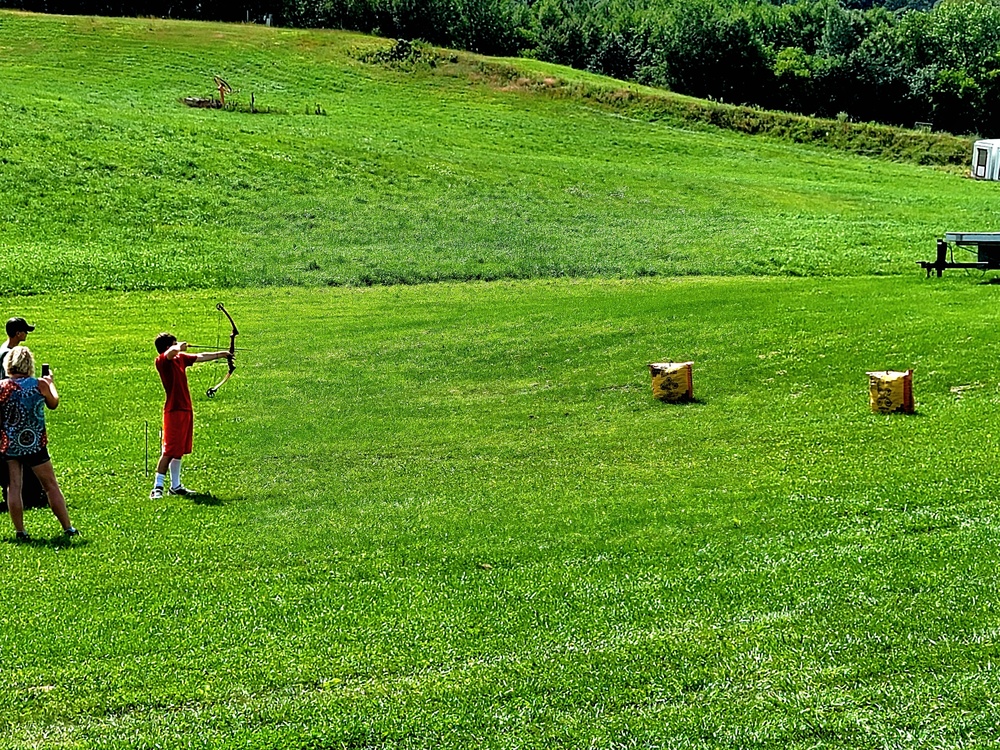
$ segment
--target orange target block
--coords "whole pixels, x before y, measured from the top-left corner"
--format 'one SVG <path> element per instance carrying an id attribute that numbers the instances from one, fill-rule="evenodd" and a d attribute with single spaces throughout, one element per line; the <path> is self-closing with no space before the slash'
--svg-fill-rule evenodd
<path id="1" fill-rule="evenodd" d="M 890 413 L 895 412 L 914 413 L 914 403 L 912 387 L 912 381 L 913 369 L 905 371 L 878 371 L 868 372 L 871 410 L 876 413 Z"/>
<path id="2" fill-rule="evenodd" d="M 693 362 L 683 362 L 679 363 L 652 363 L 648 365 L 651 373 L 653 397 L 663 401 L 672 402 L 688 401 L 693 399 L 693 389 L 692 374 Z"/>

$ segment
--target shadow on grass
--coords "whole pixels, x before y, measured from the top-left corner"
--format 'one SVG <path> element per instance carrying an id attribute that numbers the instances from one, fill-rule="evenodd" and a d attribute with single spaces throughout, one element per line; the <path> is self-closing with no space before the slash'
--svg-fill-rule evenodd
<path id="1" fill-rule="evenodd" d="M 212 493 L 196 493 L 190 496 L 189 496 L 192 503 L 196 505 L 209 506 L 221 506 L 225 504 L 225 501 Z"/>
<path id="2" fill-rule="evenodd" d="M 627 384 L 602 386 L 596 389 L 598 392 L 621 391 L 644 391 L 648 394 L 650 389 L 648 384 L 629 383 Z M 688 398 L 683 398 L 676 401 L 666 401 L 650 396 L 649 401 L 652 404 L 660 404 L 677 406 L 690 405 L 703 405 L 707 403 L 705 399 L 696 397 Z"/>
<path id="3" fill-rule="evenodd" d="M 696 406 L 702 406 L 707 404 L 711 400 L 698 397 L 687 398 L 674 401 L 665 401 L 650 397 L 650 403 L 654 406 L 673 407 Z"/>
<path id="4" fill-rule="evenodd" d="M 67 537 L 61 532 L 50 537 L 46 537 L 32 536 L 30 540 L 26 541 L 18 540 L 12 536 L 2 539 L 3 543 L 9 544 L 17 547 L 32 548 L 66 549 L 84 547 L 89 545 L 90 541 L 79 536 L 71 537 Z"/>

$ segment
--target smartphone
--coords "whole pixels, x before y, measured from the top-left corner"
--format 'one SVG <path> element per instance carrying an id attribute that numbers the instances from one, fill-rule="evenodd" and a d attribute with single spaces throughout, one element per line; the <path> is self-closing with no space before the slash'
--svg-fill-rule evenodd
<path id="1" fill-rule="evenodd" d="M 43 362 L 42 367 L 42 377 L 47 377 L 50 373 L 50 369 L 49 364 Z"/>

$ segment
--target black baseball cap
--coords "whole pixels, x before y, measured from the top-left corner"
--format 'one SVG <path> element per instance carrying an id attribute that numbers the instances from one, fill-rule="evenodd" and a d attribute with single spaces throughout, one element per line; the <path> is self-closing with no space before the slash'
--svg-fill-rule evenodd
<path id="1" fill-rule="evenodd" d="M 13 317 L 8 320 L 6 324 L 6 332 L 8 336 L 12 336 L 20 332 L 31 332 L 35 330 L 34 326 L 27 323 L 25 319 L 21 317 Z"/>

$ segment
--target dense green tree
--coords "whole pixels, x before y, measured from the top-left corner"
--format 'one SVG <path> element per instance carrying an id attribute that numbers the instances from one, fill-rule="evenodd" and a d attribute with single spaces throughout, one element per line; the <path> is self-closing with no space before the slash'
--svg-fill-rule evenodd
<path id="1" fill-rule="evenodd" d="M 590 57 L 591 35 L 585 27 L 583 15 L 576 12 L 576 8 L 572 0 L 538 0 L 531 9 L 534 21 L 531 35 L 536 45 L 531 52 L 541 59 L 580 68 L 585 68 Z"/>
<path id="2" fill-rule="evenodd" d="M 775 58 L 773 71 L 778 95 L 786 108 L 797 112 L 808 113 L 816 112 L 816 71 L 822 62 L 799 47 L 786 47 L 778 52 Z"/>
<path id="3" fill-rule="evenodd" d="M 760 101 L 771 76 L 764 49 L 754 37 L 750 23 L 744 15 L 720 7 L 711 0 L 692 0 L 666 17 L 658 35 L 660 68 L 665 78 L 661 83 L 684 93 L 736 103 L 754 103 Z"/>

